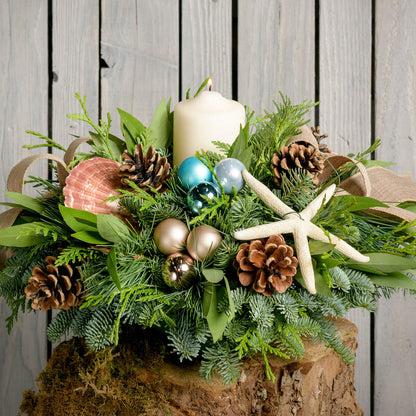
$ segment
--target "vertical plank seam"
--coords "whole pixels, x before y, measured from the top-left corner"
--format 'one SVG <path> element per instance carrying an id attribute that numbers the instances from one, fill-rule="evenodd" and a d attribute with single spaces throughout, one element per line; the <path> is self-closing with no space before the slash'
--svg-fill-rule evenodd
<path id="1" fill-rule="evenodd" d="M 231 27 L 232 33 L 232 39 L 231 46 L 232 50 L 231 55 L 231 65 L 232 99 L 238 100 L 238 0 L 232 0 L 232 29 Z"/>
<path id="2" fill-rule="evenodd" d="M 371 100 L 370 107 L 371 105 L 370 124 L 370 134 L 371 146 L 375 141 L 375 130 L 376 116 L 375 112 L 376 98 L 376 67 L 375 56 L 376 41 L 375 37 L 376 29 L 376 0 L 372 0 L 371 9 L 371 63 Z M 373 311 L 370 315 L 370 416 L 374 416 L 375 412 L 375 314 Z M 370 159 L 375 159 L 375 153 L 373 152 Z"/>
<path id="3" fill-rule="evenodd" d="M 47 41 L 47 48 L 48 82 L 48 120 L 47 125 L 48 133 L 48 137 L 53 138 L 53 84 L 54 80 L 53 65 L 53 0 L 48 0 L 48 18 Z M 52 352 L 52 343 L 48 340 L 46 331 L 44 335 L 46 343 L 46 349 L 47 361 L 50 357 Z M 48 327 L 52 319 L 52 310 L 48 309 L 46 316 L 46 323 Z M 48 179 L 52 179 L 52 170 L 50 166 L 48 166 Z M 48 153 L 52 153 L 52 148 L 51 145 L 48 149 Z"/>
<path id="4" fill-rule="evenodd" d="M 315 0 L 315 102 L 319 102 L 320 92 L 320 0 Z M 315 126 L 319 126 L 320 122 L 319 120 L 320 116 L 319 109 L 319 105 L 315 107 L 315 123 L 314 121 Z"/>
<path id="5" fill-rule="evenodd" d="M 102 85 L 101 81 L 102 75 L 102 68 L 107 67 L 108 69 L 108 66 L 102 57 L 101 45 L 102 29 L 102 0 L 99 0 L 98 3 L 98 58 L 99 61 L 98 70 L 98 120 L 102 119 Z"/>
<path id="6" fill-rule="evenodd" d="M 182 6 L 182 0 L 178 0 L 178 31 L 179 29 L 178 38 L 178 69 L 179 67 L 178 76 L 178 89 L 179 87 L 178 96 L 178 102 L 183 100 L 182 99 L 182 67 L 183 69 L 182 62 L 182 25 L 183 21 L 182 14 L 183 7 Z"/>

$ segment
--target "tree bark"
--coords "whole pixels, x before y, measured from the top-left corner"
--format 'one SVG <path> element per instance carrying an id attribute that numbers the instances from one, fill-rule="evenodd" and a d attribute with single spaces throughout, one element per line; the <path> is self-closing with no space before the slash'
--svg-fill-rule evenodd
<path id="1" fill-rule="evenodd" d="M 284 360 L 269 356 L 269 362 L 276 379 L 275 383 L 266 379 L 262 357 L 248 360 L 244 363 L 240 380 L 232 387 L 225 386 L 220 379 L 213 379 L 209 383 L 199 377 L 199 365 L 182 365 L 169 363 L 159 358 L 148 358 L 145 352 L 138 357 L 126 348 L 116 355 L 92 355 L 86 352 L 85 345 L 78 340 L 64 343 L 56 348 L 46 368 L 39 378 L 39 393 L 25 392 L 21 410 L 32 416 L 38 415 L 47 416 L 98 415 L 102 414 L 133 415 L 141 414 L 152 415 L 195 416 L 244 416 L 248 415 L 275 416 L 337 416 L 364 415 L 361 407 L 356 403 L 354 388 L 354 366 L 345 364 L 337 354 L 320 343 L 305 342 L 306 352 L 302 360 Z M 344 342 L 355 351 L 357 330 L 355 325 L 344 319 L 338 319 L 337 324 Z"/>

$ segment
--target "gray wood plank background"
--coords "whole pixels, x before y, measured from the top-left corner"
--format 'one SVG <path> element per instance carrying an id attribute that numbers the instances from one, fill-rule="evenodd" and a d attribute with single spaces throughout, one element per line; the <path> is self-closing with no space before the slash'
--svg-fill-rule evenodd
<path id="1" fill-rule="evenodd" d="M 172 97 L 172 105 L 191 87 L 194 91 L 208 75 L 213 76 L 214 88 L 227 97 L 233 97 L 258 112 L 272 107 L 280 89 L 296 103 L 304 99 L 321 100 L 320 108 L 308 116 L 329 134 L 329 147 L 340 153 L 356 152 L 367 147 L 376 136 L 384 140 L 377 158 L 396 162 L 394 170 L 401 174 L 409 172 L 416 181 L 416 143 L 414 133 L 416 126 L 416 27 L 416 2 L 410 0 L 121 0 L 1 0 L 0 5 L 0 159 L 0 189 L 4 189 L 9 169 L 28 153 L 21 145 L 35 140 L 23 132 L 29 128 L 49 135 L 66 145 L 73 135 L 87 135 L 87 127 L 68 119 L 64 116 L 79 109 L 74 93 L 87 94 L 87 107 L 94 121 L 110 112 L 115 133 L 119 132 L 117 107 L 130 111 L 145 123 L 149 122 L 155 108 L 163 97 Z M 416 299 L 395 296 L 389 302 L 381 301 L 373 317 L 362 311 L 353 311 L 348 316 L 359 326 L 359 345 L 356 364 L 356 387 L 358 400 L 367 415 L 378 416 L 391 415 L 404 416 L 416 414 L 416 365 L 413 359 L 416 353 L 416 332 L 412 317 L 416 312 Z M 17 413 L 23 390 L 35 386 L 35 378 L 46 362 L 45 314 L 31 314 L 21 318 L 9 336 L 3 323 L 9 311 L 0 300 L 0 415 L 9 416 Z M 35 166 L 32 173 L 44 174 L 46 166 Z"/>

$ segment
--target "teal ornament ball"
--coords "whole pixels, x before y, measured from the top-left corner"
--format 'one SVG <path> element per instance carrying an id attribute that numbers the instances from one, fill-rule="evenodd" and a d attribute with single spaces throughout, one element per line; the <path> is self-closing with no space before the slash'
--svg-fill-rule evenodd
<path id="1" fill-rule="evenodd" d="M 221 196 L 221 191 L 217 185 L 211 182 L 202 182 L 189 190 L 187 196 L 187 204 L 192 213 L 199 214 L 202 209 L 209 206 L 209 203 L 206 198 L 211 199 Z"/>
<path id="2" fill-rule="evenodd" d="M 162 268 L 162 276 L 165 283 L 170 287 L 177 289 L 184 289 L 189 288 L 192 284 L 195 278 L 195 273 L 193 264 L 193 260 L 190 256 L 180 253 L 174 253 L 169 256 L 165 262 Z"/>
<path id="3" fill-rule="evenodd" d="M 175 253 L 181 250 L 185 245 L 186 240 L 189 232 L 186 224 L 179 220 L 174 218 L 166 219 L 159 223 L 154 232 L 154 240 L 157 247 L 162 253 L 167 255 Z"/>
<path id="4" fill-rule="evenodd" d="M 187 250 L 190 256 L 196 260 L 201 261 L 208 258 L 212 256 L 217 248 L 221 244 L 222 238 L 219 232 L 214 228 L 206 225 L 202 225 L 193 229 L 189 234 L 187 240 Z"/>
<path id="5" fill-rule="evenodd" d="M 199 184 L 203 182 L 208 182 L 212 181 L 212 174 L 208 167 L 203 164 L 199 159 L 193 156 L 184 160 L 180 166 L 178 170 L 178 178 L 181 184 L 188 190 Z"/>
<path id="6" fill-rule="evenodd" d="M 219 161 L 214 169 L 214 171 L 223 188 L 225 193 L 230 195 L 234 194 L 234 187 L 238 193 L 244 186 L 244 181 L 241 172 L 245 167 L 243 163 L 237 159 L 233 158 L 229 158 Z M 214 182 L 217 183 L 215 176 L 214 178 Z"/>

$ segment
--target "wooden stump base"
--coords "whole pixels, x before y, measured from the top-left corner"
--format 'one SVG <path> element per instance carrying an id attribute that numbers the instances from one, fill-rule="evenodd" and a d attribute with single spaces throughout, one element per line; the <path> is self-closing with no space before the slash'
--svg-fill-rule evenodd
<path id="1" fill-rule="evenodd" d="M 303 360 L 283 360 L 270 356 L 269 361 L 276 378 L 274 384 L 265 378 L 264 365 L 261 359 L 251 359 L 244 364 L 239 382 L 231 388 L 223 385 L 219 379 L 212 380 L 208 383 L 200 378 L 197 365 L 180 365 L 164 362 L 160 356 L 152 357 L 142 351 L 140 355 L 124 347 L 118 355 L 113 352 L 86 353 L 85 345 L 79 340 L 71 340 L 57 347 L 43 372 L 39 377 L 39 393 L 25 392 L 21 410 L 32 416 L 113 415 L 129 415 L 222 416 L 235 415 L 312 416 L 363 415 L 363 411 L 356 402 L 353 383 L 354 366 L 346 365 L 338 355 L 321 344 L 306 343 L 306 353 Z M 345 343 L 355 350 L 357 331 L 355 325 L 346 320 L 338 320 L 337 325 Z"/>

